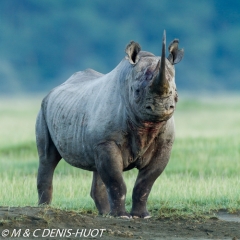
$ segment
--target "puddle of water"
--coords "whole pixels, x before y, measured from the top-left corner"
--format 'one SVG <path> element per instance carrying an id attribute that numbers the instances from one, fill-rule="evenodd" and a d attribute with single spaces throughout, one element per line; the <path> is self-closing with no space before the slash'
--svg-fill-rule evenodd
<path id="1" fill-rule="evenodd" d="M 239 222 L 240 224 L 240 215 L 234 214 L 230 214 L 226 212 L 219 212 L 215 215 L 221 220 L 231 222 Z"/>

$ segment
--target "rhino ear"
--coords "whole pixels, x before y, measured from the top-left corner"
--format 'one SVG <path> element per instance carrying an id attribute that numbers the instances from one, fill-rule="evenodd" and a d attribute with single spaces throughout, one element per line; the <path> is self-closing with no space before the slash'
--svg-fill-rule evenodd
<path id="1" fill-rule="evenodd" d="M 184 55 L 184 49 L 178 49 L 179 40 L 178 39 L 174 39 L 169 45 L 168 49 L 170 53 L 168 57 L 168 59 L 173 65 L 179 63 L 182 59 Z"/>
<path id="2" fill-rule="evenodd" d="M 136 64 L 138 62 L 139 58 L 138 53 L 140 52 L 141 48 L 139 44 L 133 41 L 131 41 L 127 46 L 125 50 L 125 51 L 127 54 L 126 58 L 128 59 L 131 64 Z"/>

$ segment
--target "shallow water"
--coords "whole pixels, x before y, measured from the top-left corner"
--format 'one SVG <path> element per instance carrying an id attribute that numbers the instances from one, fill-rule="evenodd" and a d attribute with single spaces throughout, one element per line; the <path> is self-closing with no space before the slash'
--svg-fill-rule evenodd
<path id="1" fill-rule="evenodd" d="M 216 215 L 218 218 L 219 219 L 223 221 L 232 222 L 239 222 L 240 224 L 240 215 L 238 214 L 231 214 L 225 211 L 221 211 L 216 214 Z"/>

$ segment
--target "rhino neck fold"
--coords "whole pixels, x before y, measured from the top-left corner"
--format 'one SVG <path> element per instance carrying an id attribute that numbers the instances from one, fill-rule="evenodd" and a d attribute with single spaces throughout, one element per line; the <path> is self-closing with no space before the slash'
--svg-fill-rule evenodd
<path id="1" fill-rule="evenodd" d="M 158 123 L 146 121 L 141 121 L 137 122 L 129 118 L 127 120 L 127 124 L 129 136 L 131 144 L 131 147 L 134 159 L 136 159 L 143 156 L 144 154 L 152 144 L 157 136 L 164 131 L 165 127 L 167 121 L 158 122 Z"/>

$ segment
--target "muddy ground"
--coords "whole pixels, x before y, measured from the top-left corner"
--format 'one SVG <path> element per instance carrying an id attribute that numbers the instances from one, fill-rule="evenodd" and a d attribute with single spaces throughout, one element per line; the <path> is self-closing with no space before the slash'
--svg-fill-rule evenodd
<path id="1" fill-rule="evenodd" d="M 155 217 L 147 220 L 139 219 L 130 220 L 97 216 L 93 214 L 83 214 L 71 211 L 64 211 L 50 208 L 26 207 L 15 207 L 11 208 L 5 207 L 0 207 L 0 239 L 6 238 L 17 239 L 42 239 L 74 239 L 83 238 L 100 239 L 146 239 L 150 240 L 161 239 L 234 239 L 240 239 L 240 214 L 230 215 L 225 212 L 221 212 L 215 217 L 200 220 L 195 219 L 187 220 L 181 219 L 175 220 L 163 218 L 159 219 Z"/>

